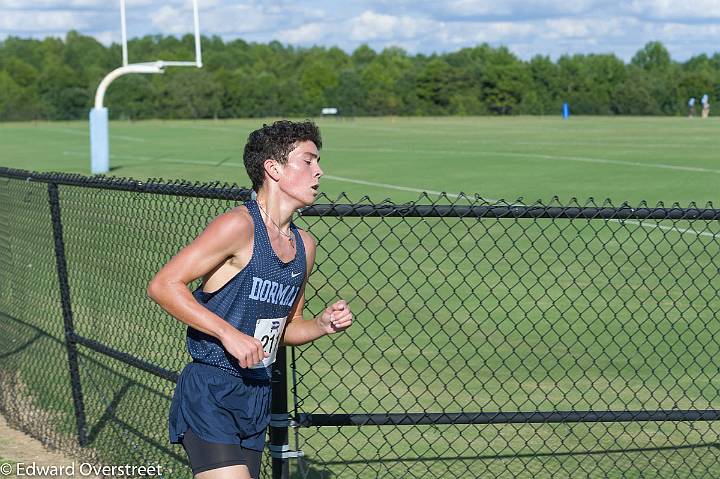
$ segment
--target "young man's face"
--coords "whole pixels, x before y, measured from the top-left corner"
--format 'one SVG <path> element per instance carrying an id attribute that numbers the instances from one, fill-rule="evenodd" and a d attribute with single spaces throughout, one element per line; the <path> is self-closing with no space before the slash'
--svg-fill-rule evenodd
<path id="1" fill-rule="evenodd" d="M 284 192 L 304 205 L 311 205 L 318 193 L 319 181 L 323 173 L 319 165 L 319 152 L 314 142 L 310 141 L 304 141 L 297 144 L 294 150 L 289 153 L 288 160 L 285 165 L 279 165 L 280 169 L 280 175 L 279 186 Z"/>

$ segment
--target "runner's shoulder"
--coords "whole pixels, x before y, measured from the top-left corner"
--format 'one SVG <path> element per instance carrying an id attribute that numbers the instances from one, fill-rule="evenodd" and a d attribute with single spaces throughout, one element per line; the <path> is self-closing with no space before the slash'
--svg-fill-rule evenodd
<path id="1" fill-rule="evenodd" d="M 228 241 L 240 248 L 241 247 L 252 242 L 254 234 L 254 223 L 252 217 L 246 207 L 241 205 L 229 210 L 215 218 L 208 227 L 207 230 L 210 234 L 222 237 L 224 241 Z"/>

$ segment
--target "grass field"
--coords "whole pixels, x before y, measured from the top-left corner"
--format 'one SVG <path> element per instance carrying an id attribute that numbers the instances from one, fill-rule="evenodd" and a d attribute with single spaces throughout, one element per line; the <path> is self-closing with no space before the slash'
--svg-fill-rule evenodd
<path id="1" fill-rule="evenodd" d="M 572 197 L 637 202 L 641 200 L 689 203 L 720 199 L 718 180 L 720 173 L 720 123 L 714 119 L 704 121 L 681 118 L 635 118 L 579 117 L 564 121 L 558 118 L 514 117 L 506 118 L 370 118 L 350 120 L 319 120 L 325 142 L 322 164 L 327 175 L 320 188 L 331 197 L 346 191 L 354 198 L 366 194 L 376 201 L 389 197 L 399 202 L 418 197 L 418 190 L 476 193 L 491 199 L 549 200 L 554 194 L 566 201 Z M 248 133 L 266 120 L 235 120 L 231 121 L 173 121 L 111 122 L 110 130 L 112 175 L 144 179 L 154 177 L 228 181 L 248 185 L 242 162 L 242 149 Z M 88 126 L 83 122 L 65 123 L 0 123 L 0 165 L 33 170 L 89 173 Z"/>
<path id="2" fill-rule="evenodd" d="M 297 350 L 299 411 L 321 413 L 689 409 L 720 409 L 718 372 L 720 224 L 660 221 L 638 222 L 439 219 L 435 220 L 303 218 L 299 221 L 320 239 L 317 266 L 308 290 L 309 312 L 316 313 L 338 296 L 351 300 L 357 323 L 352 332 Z M 466 118 L 384 118 L 319 121 L 324 136 L 322 189 L 330 199 L 346 191 L 352 200 L 417 200 L 420 190 L 477 193 L 488 199 L 561 200 L 611 197 L 613 203 L 719 201 L 720 123 L 679 118 Z M 672 422 L 519 425 L 308 428 L 299 431 L 308 477 L 718 477 L 719 426 L 711 422 L 677 423 Z M 144 297 L 144 284 L 163 262 L 229 203 L 62 188 L 63 220 L 77 332 L 175 371 L 184 364 L 183 330 Z M 58 424 L 68 433 L 74 427 L 63 345 L 26 324 L 41 321 L 51 337 L 61 334 L 45 185 L 17 182 L 0 186 L 0 256 L 8 270 L 0 276 L 5 311 L 18 320 L 0 321 L 0 352 L 6 365 L 42 372 L 24 378 L 38 408 L 65 411 Z M 111 123 L 114 175 L 142 179 L 153 177 L 246 183 L 240 152 L 248 132 L 262 120 Z M 140 444 L 143 456 L 173 462 L 165 444 L 165 415 L 173 385 L 83 349 L 81 364 L 93 447 L 120 462 L 129 444 Z M 0 124 L 0 165 L 42 171 L 89 172 L 85 123 L 57 124 Z"/>

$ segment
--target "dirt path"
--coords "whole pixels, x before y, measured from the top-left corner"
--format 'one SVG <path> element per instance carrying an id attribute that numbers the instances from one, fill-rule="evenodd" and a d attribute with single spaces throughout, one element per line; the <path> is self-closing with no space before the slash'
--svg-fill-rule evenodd
<path id="1" fill-rule="evenodd" d="M 4 417 L 0 414 L 0 478 L 16 478 L 17 467 L 22 467 L 22 477 L 47 478 L 89 477 L 98 479 L 98 476 L 85 476 L 80 474 L 80 461 L 75 461 L 75 475 L 59 474 L 43 474 L 39 472 L 39 466 L 54 466 L 67 468 L 73 464 L 73 459 L 56 452 L 49 451 L 37 440 L 8 426 L 7 422 Z M 34 462 L 37 469 L 33 471 L 32 466 Z"/>

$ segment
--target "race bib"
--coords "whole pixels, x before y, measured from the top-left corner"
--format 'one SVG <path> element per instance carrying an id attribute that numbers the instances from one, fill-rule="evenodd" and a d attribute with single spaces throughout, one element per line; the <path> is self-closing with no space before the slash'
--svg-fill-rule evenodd
<path id="1" fill-rule="evenodd" d="M 253 369 L 266 368 L 274 363 L 286 320 L 286 317 L 279 318 L 257 319 L 254 337 L 261 342 L 264 350 L 269 356 L 259 363 L 250 367 Z"/>

